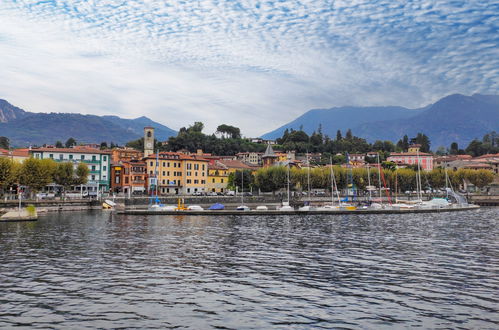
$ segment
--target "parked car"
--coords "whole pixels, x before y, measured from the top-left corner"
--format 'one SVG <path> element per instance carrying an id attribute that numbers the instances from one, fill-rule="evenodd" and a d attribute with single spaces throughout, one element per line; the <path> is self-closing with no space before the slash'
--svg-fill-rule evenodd
<path id="1" fill-rule="evenodd" d="M 226 194 L 228 196 L 235 196 L 235 191 L 227 191 Z"/>
<path id="2" fill-rule="evenodd" d="M 210 192 L 206 195 L 211 196 L 216 196 L 219 195 L 215 192 Z"/>
<path id="3" fill-rule="evenodd" d="M 194 196 L 202 196 L 203 194 L 203 193 L 199 191 L 196 191 L 191 194 Z"/>

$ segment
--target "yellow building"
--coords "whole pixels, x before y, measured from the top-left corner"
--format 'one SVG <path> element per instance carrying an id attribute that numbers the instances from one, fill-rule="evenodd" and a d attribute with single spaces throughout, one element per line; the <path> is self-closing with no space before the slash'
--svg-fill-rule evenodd
<path id="1" fill-rule="evenodd" d="M 228 167 L 217 161 L 216 160 L 215 164 L 208 164 L 208 175 L 207 188 L 208 192 L 226 193 L 228 181 L 229 172 L 230 174 Z"/>
<path id="2" fill-rule="evenodd" d="M 160 152 L 158 157 L 154 153 L 145 158 L 147 173 L 150 181 L 149 187 L 154 188 L 157 181 L 158 194 L 182 194 L 205 193 L 208 175 L 208 161 L 204 159 L 194 156 L 171 152 Z"/>

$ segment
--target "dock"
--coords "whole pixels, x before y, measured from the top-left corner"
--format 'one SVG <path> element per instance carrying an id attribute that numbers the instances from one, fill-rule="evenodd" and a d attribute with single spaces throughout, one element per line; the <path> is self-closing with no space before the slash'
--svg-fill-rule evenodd
<path id="1" fill-rule="evenodd" d="M 8 212 L 0 216 L 0 222 L 8 222 L 27 221 L 34 221 L 38 220 L 38 216 L 36 211 L 31 211 L 31 212 L 25 209 L 21 210 L 9 211 Z"/>
<path id="2" fill-rule="evenodd" d="M 462 206 L 458 206 L 443 208 L 424 208 L 402 209 L 362 209 L 348 210 L 344 209 L 332 210 L 321 210 L 301 211 L 297 210 L 291 211 L 269 210 L 251 210 L 247 211 L 231 210 L 190 210 L 168 211 L 159 211 L 144 209 L 132 209 L 118 210 L 117 213 L 127 215 L 172 215 L 176 216 L 181 215 L 204 216 L 237 216 L 241 215 L 246 216 L 290 215 L 334 215 L 357 214 L 398 214 L 421 213 L 432 213 L 455 212 L 473 210 L 479 209 L 481 207 L 477 205 L 464 205 Z"/>

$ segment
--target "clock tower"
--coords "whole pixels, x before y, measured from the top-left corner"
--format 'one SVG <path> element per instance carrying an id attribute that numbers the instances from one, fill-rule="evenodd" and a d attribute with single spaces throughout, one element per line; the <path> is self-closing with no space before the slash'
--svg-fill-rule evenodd
<path id="1" fill-rule="evenodd" d="M 148 157 L 150 155 L 154 153 L 154 128 L 152 127 L 144 127 L 144 157 Z"/>

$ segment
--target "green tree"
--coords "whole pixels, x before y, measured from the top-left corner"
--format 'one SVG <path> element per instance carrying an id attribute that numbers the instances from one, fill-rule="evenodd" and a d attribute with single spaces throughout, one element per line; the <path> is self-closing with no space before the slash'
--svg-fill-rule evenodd
<path id="1" fill-rule="evenodd" d="M 35 193 L 39 191 L 44 187 L 53 181 L 53 176 L 56 163 L 50 159 L 46 159 L 42 160 L 33 158 L 27 158 L 22 164 L 19 170 L 19 182 L 21 185 L 30 186 L 31 193 Z"/>
<path id="2" fill-rule="evenodd" d="M 453 142 L 450 147 L 450 151 L 449 151 L 451 155 L 457 155 L 459 153 L 459 149 L 458 144 L 457 142 Z"/>
<path id="3" fill-rule="evenodd" d="M 465 178 L 478 188 L 481 189 L 488 185 L 492 183 L 494 179 L 494 174 L 490 170 L 486 170 L 482 169 L 481 170 L 471 171 L 467 172 L 467 177 Z"/>
<path id="4" fill-rule="evenodd" d="M 411 144 L 420 144 L 421 146 L 420 151 L 425 153 L 430 152 L 430 147 L 431 143 L 429 137 L 422 133 L 418 133 L 417 136 L 411 139 Z"/>
<path id="5" fill-rule="evenodd" d="M 62 142 L 58 140 L 57 142 L 56 140 L 55 147 L 58 148 L 63 148 L 64 146 Z"/>
<path id="6" fill-rule="evenodd" d="M 10 145 L 10 142 L 8 138 L 3 136 L 0 136 L 0 148 L 5 149 L 9 149 Z"/>
<path id="7" fill-rule="evenodd" d="M 336 141 L 338 141 L 342 140 L 342 135 L 341 130 L 337 130 L 336 137 Z"/>
<path id="8" fill-rule="evenodd" d="M 107 142 L 101 142 L 100 147 L 101 150 L 107 149 L 108 147 Z"/>
<path id="9" fill-rule="evenodd" d="M 69 187 L 75 183 L 74 172 L 74 167 L 72 163 L 68 162 L 60 162 L 62 163 L 57 163 L 57 165 L 54 174 L 54 182 L 57 184 L 62 186 L 64 195 L 65 197 L 65 193 Z"/>
<path id="10" fill-rule="evenodd" d="M 65 144 L 66 148 L 69 148 L 76 145 L 76 140 L 74 138 L 70 137 L 66 142 Z"/>
<path id="11" fill-rule="evenodd" d="M 90 171 L 87 165 L 83 163 L 79 163 L 76 169 L 75 173 L 76 175 L 74 179 L 74 184 L 78 185 L 82 185 L 87 183 L 88 179 L 88 174 L 89 176 Z"/>
<path id="12" fill-rule="evenodd" d="M 17 163 L 8 158 L 3 158 L 3 156 L 0 160 L 0 190 L 2 194 L 10 187 L 14 184 L 17 176 Z"/>

